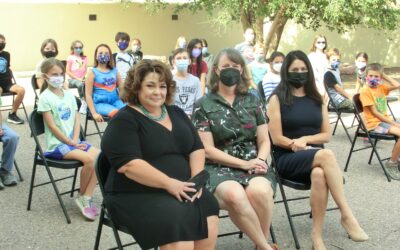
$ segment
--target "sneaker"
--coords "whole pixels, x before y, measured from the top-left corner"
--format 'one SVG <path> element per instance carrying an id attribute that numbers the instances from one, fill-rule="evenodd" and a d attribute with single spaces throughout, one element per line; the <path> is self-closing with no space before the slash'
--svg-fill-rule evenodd
<path id="1" fill-rule="evenodd" d="M 87 112 L 87 107 L 88 107 L 86 102 L 83 100 L 81 100 L 81 105 L 79 111 L 79 113 L 84 114 L 88 113 Z"/>
<path id="2" fill-rule="evenodd" d="M 89 200 L 90 208 L 91 208 L 94 215 L 97 216 L 100 214 L 100 211 L 97 206 L 93 203 L 92 199 Z"/>
<path id="3" fill-rule="evenodd" d="M 0 178 L 0 190 L 4 189 L 4 186 Z"/>
<path id="4" fill-rule="evenodd" d="M 7 122 L 15 124 L 22 124 L 24 123 L 24 119 L 23 121 L 22 119 L 18 117 L 16 113 L 9 113 L 8 117 Z"/>
<path id="5" fill-rule="evenodd" d="M 84 196 L 79 196 L 79 197 L 75 199 L 75 201 L 81 212 L 83 216 L 87 219 L 91 221 L 94 221 L 96 217 L 95 216 L 90 206 L 90 202 L 83 197 Z"/>
<path id="6" fill-rule="evenodd" d="M 387 172 L 391 178 L 396 180 L 400 180 L 400 173 L 399 166 L 398 162 L 391 162 L 390 158 L 385 164 L 385 167 Z"/>
<path id="7" fill-rule="evenodd" d="M 17 180 L 15 176 L 12 173 L 2 169 L 1 171 L 0 169 L 0 178 L 4 186 L 13 186 L 17 185 Z"/>

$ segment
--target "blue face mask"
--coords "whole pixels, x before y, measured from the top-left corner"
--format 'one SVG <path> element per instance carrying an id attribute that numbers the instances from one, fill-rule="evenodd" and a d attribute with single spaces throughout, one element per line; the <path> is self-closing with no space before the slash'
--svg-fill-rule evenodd
<path id="1" fill-rule="evenodd" d="M 183 72 L 187 71 L 187 69 L 189 65 L 189 60 L 187 59 L 180 59 L 175 61 L 176 67 L 178 71 Z"/>
<path id="2" fill-rule="evenodd" d="M 202 47 L 202 54 L 204 55 L 208 53 L 208 48 L 206 47 Z"/>
<path id="3" fill-rule="evenodd" d="M 100 54 L 97 58 L 98 62 L 101 64 L 107 64 L 110 60 L 110 56 L 107 54 Z"/>
<path id="4" fill-rule="evenodd" d="M 331 63 L 331 67 L 332 69 L 336 69 L 339 68 L 340 64 L 340 61 L 336 61 Z"/>
<path id="5" fill-rule="evenodd" d="M 124 50 L 128 47 L 129 43 L 125 41 L 121 41 L 120 43 L 119 41 L 117 45 L 120 50 Z"/>
<path id="6" fill-rule="evenodd" d="M 74 49 L 74 52 L 77 54 L 81 54 L 82 53 L 82 49 L 80 48 L 78 49 Z"/>
<path id="7" fill-rule="evenodd" d="M 200 56 L 202 52 L 202 49 L 196 48 L 195 47 L 192 51 L 192 57 L 196 58 Z"/>

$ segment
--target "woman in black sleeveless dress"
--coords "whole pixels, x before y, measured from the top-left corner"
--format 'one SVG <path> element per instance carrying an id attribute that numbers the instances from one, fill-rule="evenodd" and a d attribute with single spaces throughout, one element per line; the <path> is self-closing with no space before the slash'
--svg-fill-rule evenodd
<path id="1" fill-rule="evenodd" d="M 114 219 L 119 223 L 126 226 L 141 248 L 147 249 L 159 246 L 162 250 L 173 249 L 215 249 L 218 227 L 218 203 L 212 194 L 206 189 L 200 191 L 190 198 L 187 193 L 195 191 L 187 181 L 192 177 L 204 169 L 205 155 L 202 143 L 196 131 L 184 111 L 175 106 L 165 105 L 172 102 L 175 86 L 171 73 L 160 61 L 142 60 L 133 70 L 129 71 L 124 87 L 123 98 L 129 104 L 119 111 L 109 124 L 102 139 L 101 148 L 112 167 L 105 185 L 106 196 L 105 201 L 109 207 Z"/>
<path id="2" fill-rule="evenodd" d="M 314 249 L 326 249 L 322 238 L 323 222 L 327 205 L 329 191 L 341 211 L 341 223 L 353 241 L 366 241 L 368 237 L 356 220 L 345 198 L 341 171 L 334 154 L 331 150 L 321 148 L 322 144 L 328 142 L 331 137 L 327 109 L 316 87 L 312 68 L 307 56 L 301 51 L 293 51 L 288 54 L 283 63 L 281 73 L 281 82 L 271 96 L 268 106 L 269 126 L 273 144 L 273 149 L 279 175 L 287 179 L 311 184 L 311 192 L 310 201 L 313 214 L 313 227 L 311 236 Z"/>

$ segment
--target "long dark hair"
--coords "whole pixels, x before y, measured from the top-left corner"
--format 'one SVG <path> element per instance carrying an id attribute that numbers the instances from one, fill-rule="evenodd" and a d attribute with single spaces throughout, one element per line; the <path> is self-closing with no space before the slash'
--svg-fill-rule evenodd
<path id="1" fill-rule="evenodd" d="M 323 99 L 321 95 L 320 95 L 318 91 L 315 83 L 315 79 L 312 67 L 310 62 L 307 56 L 304 52 L 299 50 L 295 50 L 288 53 L 286 56 L 282 65 L 281 73 L 281 81 L 275 89 L 271 95 L 272 96 L 275 94 L 278 98 L 280 103 L 284 105 L 288 105 L 289 106 L 293 104 L 293 91 L 294 87 L 287 82 L 288 76 L 288 71 L 291 64 L 296 60 L 300 60 L 304 62 L 308 70 L 308 75 L 309 81 L 304 87 L 306 96 L 307 96 L 314 100 L 318 103 L 322 105 L 323 103 Z"/>
<path id="2" fill-rule="evenodd" d="M 192 57 L 192 50 L 193 50 L 195 45 L 198 44 L 202 45 L 202 41 L 199 39 L 195 38 L 190 41 L 187 46 L 187 50 L 189 54 L 190 58 L 192 62 L 196 62 L 197 67 L 197 71 L 196 73 L 199 78 L 201 77 L 202 67 L 202 54 L 201 54 L 196 58 Z M 191 73 L 192 68 L 192 64 L 190 64 L 188 68 L 189 73 Z"/>

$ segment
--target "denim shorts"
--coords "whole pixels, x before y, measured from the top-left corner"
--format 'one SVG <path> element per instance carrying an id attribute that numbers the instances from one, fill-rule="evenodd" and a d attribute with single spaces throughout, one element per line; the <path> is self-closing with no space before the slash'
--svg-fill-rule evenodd
<path id="1" fill-rule="evenodd" d="M 52 151 L 44 153 L 45 157 L 54 159 L 59 160 L 65 159 L 64 158 L 64 156 L 70 152 L 74 150 L 81 150 L 77 148 L 77 147 L 65 144 L 61 144 L 56 148 Z M 85 141 L 82 141 L 78 143 L 81 144 L 85 144 L 86 146 L 86 147 L 83 151 L 87 152 L 91 147 L 91 145 Z"/>
<path id="2" fill-rule="evenodd" d="M 382 122 L 378 124 L 378 126 L 373 129 L 372 132 L 382 134 L 388 134 L 389 130 L 392 125 L 389 124 L 384 122 Z"/>

